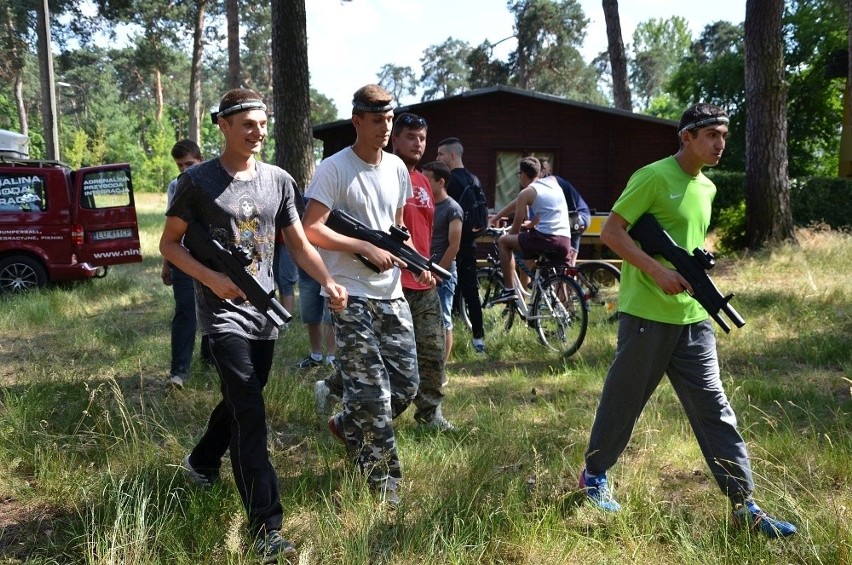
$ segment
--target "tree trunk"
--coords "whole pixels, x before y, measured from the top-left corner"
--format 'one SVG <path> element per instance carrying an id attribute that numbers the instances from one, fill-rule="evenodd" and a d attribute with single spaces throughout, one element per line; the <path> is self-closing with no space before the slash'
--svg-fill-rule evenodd
<path id="1" fill-rule="evenodd" d="M 313 154 L 313 140 L 311 122 L 305 1 L 301 0 L 271 0 L 271 15 L 273 75 L 273 107 L 275 151 L 275 161 L 277 165 L 287 170 L 295 179 L 302 191 L 312 176 L 314 167 Z"/>
<path id="2" fill-rule="evenodd" d="M 753 248 L 784 241 L 795 241 L 790 202 L 787 154 L 787 91 L 784 73 L 784 48 L 782 26 L 784 0 L 747 0 L 745 23 L 745 82 L 747 113 L 746 138 L 746 186 L 747 234 L 749 246 Z"/>
<path id="3" fill-rule="evenodd" d="M 16 104 L 20 127 L 20 133 L 24 135 L 28 135 L 28 120 L 26 108 L 24 101 L 23 88 L 22 70 L 20 70 L 15 78 L 14 91 L 15 104 Z"/>
<path id="4" fill-rule="evenodd" d="M 233 89 L 240 88 L 242 84 L 241 76 L 239 22 L 239 11 L 238 0 L 226 0 L 227 40 L 228 64 L 228 88 Z"/>
<path id="5" fill-rule="evenodd" d="M 631 94 L 628 81 L 627 62 L 622 36 L 617 0 L 603 0 L 602 4 L 607 27 L 608 49 L 612 74 L 614 103 L 616 108 L 632 112 L 632 105 Z"/>
<path id="6" fill-rule="evenodd" d="M 203 49 L 203 42 L 202 37 L 204 24 L 205 10 L 207 0 L 197 0 L 196 5 L 197 12 L 194 25 L 192 59 L 190 78 L 189 107 L 190 112 L 188 138 L 201 146 L 201 127 L 202 111 L 201 88 L 201 61 Z"/>
<path id="7" fill-rule="evenodd" d="M 160 68 L 154 69 L 155 77 L 155 90 L 156 112 L 156 119 L 158 122 L 162 120 L 164 109 L 164 101 L 162 83 L 162 74 Z"/>
<path id="8" fill-rule="evenodd" d="M 40 77 L 46 158 L 50 160 L 60 160 L 58 133 L 58 126 L 56 110 L 57 106 L 55 94 L 49 7 L 48 0 L 42 0 L 38 5 L 37 41 Z"/>
<path id="9" fill-rule="evenodd" d="M 841 137 L 840 141 L 838 175 L 841 178 L 848 178 L 852 177 L 852 0 L 847 0 L 847 74 L 843 100 L 843 107 Z"/>

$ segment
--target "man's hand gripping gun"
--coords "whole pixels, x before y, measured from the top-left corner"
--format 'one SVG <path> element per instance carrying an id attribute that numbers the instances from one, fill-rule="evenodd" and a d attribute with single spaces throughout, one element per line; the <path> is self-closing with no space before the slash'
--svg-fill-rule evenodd
<path id="1" fill-rule="evenodd" d="M 417 276 L 422 272 L 428 270 L 444 279 L 451 278 L 451 273 L 432 260 L 424 257 L 411 247 L 405 244 L 410 236 L 408 230 L 403 227 L 395 225 L 391 227 L 388 233 L 370 228 L 342 210 L 336 209 L 331 211 L 326 223 L 327 227 L 343 235 L 364 241 L 391 253 L 406 263 L 407 269 Z M 357 255 L 365 265 L 378 273 L 380 269 L 361 255 Z"/>
<path id="2" fill-rule="evenodd" d="M 691 255 L 684 249 L 678 246 L 671 237 L 661 226 L 655 217 L 646 213 L 632 226 L 628 233 L 641 244 L 643 250 L 650 255 L 660 255 L 670 262 L 674 267 L 692 286 L 693 296 L 726 333 L 730 333 L 730 327 L 718 312 L 723 311 L 737 327 L 742 327 L 746 322 L 729 303 L 734 295 L 723 296 L 707 273 L 715 264 L 715 259 L 712 253 L 697 247 Z"/>
<path id="3" fill-rule="evenodd" d="M 231 246 L 227 250 L 217 241 L 211 237 L 201 225 L 196 222 L 191 222 L 188 227 L 182 242 L 194 258 L 208 267 L 229 277 L 243 292 L 251 304 L 261 312 L 279 329 L 292 319 L 291 314 L 276 300 L 274 290 L 267 293 L 256 280 L 246 271 L 245 267 L 251 264 L 251 258 L 240 246 Z"/>

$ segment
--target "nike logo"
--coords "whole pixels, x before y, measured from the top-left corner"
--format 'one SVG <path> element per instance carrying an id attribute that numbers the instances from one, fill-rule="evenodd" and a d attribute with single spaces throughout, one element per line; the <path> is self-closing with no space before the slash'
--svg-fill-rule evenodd
<path id="1" fill-rule="evenodd" d="M 675 199 L 679 198 L 683 196 L 682 194 L 671 194 L 669 195 L 670 199 Z"/>

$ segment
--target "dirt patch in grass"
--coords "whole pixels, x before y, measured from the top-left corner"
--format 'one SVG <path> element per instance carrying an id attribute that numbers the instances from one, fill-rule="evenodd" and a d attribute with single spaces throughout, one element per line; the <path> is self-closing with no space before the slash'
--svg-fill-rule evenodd
<path id="1" fill-rule="evenodd" d="M 55 347 L 57 336 L 47 332 L 28 335 L 7 335 L 0 343 L 0 386 L 8 386 L 30 381 L 32 367 L 37 364 L 43 364 L 44 357 L 51 354 Z"/>
<path id="2" fill-rule="evenodd" d="M 54 536 L 54 521 L 60 510 L 51 506 L 41 505 L 33 506 L 10 497 L 0 495 L 0 559 L 13 560 L 10 562 L 26 562 L 31 553 L 32 547 L 44 547 L 48 545 L 47 541 Z"/>

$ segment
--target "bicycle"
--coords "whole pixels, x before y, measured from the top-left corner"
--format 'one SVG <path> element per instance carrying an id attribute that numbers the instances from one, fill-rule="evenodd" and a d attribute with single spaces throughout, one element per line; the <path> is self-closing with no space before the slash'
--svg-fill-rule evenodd
<path id="1" fill-rule="evenodd" d="M 574 266 L 564 265 L 563 273 L 575 279 L 581 288 L 588 307 L 589 324 L 595 325 L 617 321 L 618 313 L 618 299 L 620 280 L 620 270 L 609 262 L 594 260 L 589 260 Z M 494 248 L 486 257 L 487 265 L 479 268 L 476 275 L 480 293 L 481 304 L 485 304 L 502 293 L 504 289 L 503 277 L 497 253 L 496 239 L 506 231 L 498 228 L 488 228 L 483 235 L 491 240 Z M 470 329 L 471 325 L 463 297 L 459 303 L 459 315 Z M 522 262 L 518 262 L 519 267 L 532 279 L 533 274 Z M 514 277 L 514 288 L 523 288 L 517 272 Z"/>
<path id="2" fill-rule="evenodd" d="M 620 283 L 620 270 L 610 263 L 603 261 L 591 260 L 572 266 L 567 265 L 563 268 L 565 274 L 575 279 L 580 285 L 589 308 L 589 324 L 602 324 L 617 321 L 618 313 L 618 299 Z"/>
<path id="3" fill-rule="evenodd" d="M 532 272 L 530 288 L 526 290 L 520 283 L 517 273 L 514 274 L 517 299 L 507 304 L 503 313 L 505 330 L 510 330 L 516 317 L 520 317 L 530 327 L 536 331 L 539 341 L 549 348 L 568 357 L 578 350 L 584 340 L 588 325 L 588 306 L 583 295 L 583 291 L 575 279 L 564 273 L 565 266 L 562 261 L 553 261 L 545 254 L 538 258 Z M 502 274 L 498 260 L 493 254 L 489 254 L 489 266 L 479 268 L 477 274 L 484 311 L 495 305 L 493 301 L 503 293 Z M 485 234 L 492 237 L 500 235 L 506 231 L 490 227 Z M 467 312 L 462 299 L 460 306 L 462 316 L 466 317 Z"/>

